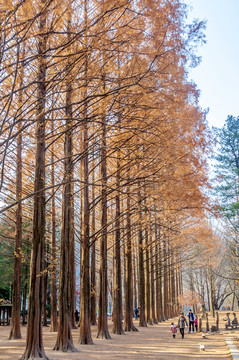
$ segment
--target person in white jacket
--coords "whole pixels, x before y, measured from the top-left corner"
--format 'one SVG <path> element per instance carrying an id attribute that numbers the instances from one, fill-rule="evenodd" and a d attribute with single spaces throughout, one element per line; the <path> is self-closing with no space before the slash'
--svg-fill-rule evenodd
<path id="1" fill-rule="evenodd" d="M 191 309 L 189 309 L 189 311 L 187 315 L 188 316 L 189 328 L 189 333 L 191 333 L 191 327 L 194 334 L 194 328 L 195 316 Z"/>

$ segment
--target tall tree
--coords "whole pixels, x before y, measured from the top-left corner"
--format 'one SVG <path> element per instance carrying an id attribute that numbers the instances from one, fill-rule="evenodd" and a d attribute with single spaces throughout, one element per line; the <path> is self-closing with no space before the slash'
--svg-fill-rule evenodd
<path id="1" fill-rule="evenodd" d="M 38 46 L 38 62 L 36 118 L 36 145 L 35 166 L 34 189 L 34 206 L 33 219 L 32 242 L 31 261 L 30 282 L 29 301 L 27 327 L 26 348 L 21 360 L 35 359 L 37 358 L 48 359 L 45 354 L 42 336 L 42 307 L 43 299 L 41 275 L 43 270 L 44 259 L 43 257 L 44 253 L 43 250 L 45 238 L 45 149 L 45 122 L 46 86 L 46 72 L 47 68 L 46 61 L 46 47 L 47 43 L 46 26 L 46 2 L 43 0 L 40 4 L 40 8 Z"/>
<path id="2" fill-rule="evenodd" d="M 139 303 L 140 311 L 139 322 L 139 326 L 144 327 L 148 326 L 147 325 L 145 315 L 145 280 L 144 259 L 144 247 L 143 243 L 142 216 L 142 198 L 140 190 L 140 186 L 141 184 L 139 182 L 138 187 L 138 218 L 139 216 L 138 225 L 138 248 L 139 270 Z"/>
<path id="3" fill-rule="evenodd" d="M 82 231 L 81 254 L 81 284 L 80 307 L 80 337 L 79 342 L 82 344 L 93 344 L 91 335 L 90 322 L 90 267 L 89 263 L 90 253 L 90 241 L 89 237 L 90 227 L 90 220 L 89 197 L 89 148 L 88 121 L 88 111 L 87 96 L 88 74 L 88 66 L 87 43 L 86 39 L 85 60 L 85 68 L 84 75 L 85 79 L 84 90 L 84 96 L 85 100 L 83 114 L 83 150 L 84 154 L 83 163 L 83 177 L 84 181 L 83 192 L 83 227 Z M 84 7 L 85 27 L 87 27 L 87 0 L 84 0 Z"/>
<path id="4" fill-rule="evenodd" d="M 126 224 L 126 237 L 127 241 L 126 246 L 126 278 L 125 305 L 124 328 L 125 331 L 138 331 L 138 329 L 134 326 L 132 318 L 133 291 L 133 283 L 132 260 L 132 240 L 131 217 L 131 212 L 130 189 L 129 178 L 130 180 L 130 167 L 128 166 L 127 172 L 128 180 L 127 193 L 127 197 L 126 202 L 127 200 L 126 219 L 127 223 Z M 137 303 L 135 306 L 136 307 Z"/>
<path id="5" fill-rule="evenodd" d="M 122 323 L 123 314 L 122 313 L 122 288 L 121 269 L 120 236 L 121 238 L 120 227 L 120 217 L 121 213 L 120 204 L 120 190 L 119 192 L 120 186 L 120 150 L 117 146 L 116 175 L 116 192 L 115 205 L 116 209 L 115 214 L 115 232 L 114 255 L 114 273 L 113 296 L 113 333 L 122 334 L 124 333 Z M 118 122 L 118 129 L 120 126 L 120 119 Z"/>
<path id="6" fill-rule="evenodd" d="M 222 128 L 213 128 L 218 140 L 218 152 L 216 156 L 216 172 L 219 178 L 219 183 L 215 190 L 221 206 L 220 209 L 227 219 L 234 231 L 238 234 L 239 230 L 238 226 L 239 212 L 239 141 L 239 116 L 228 116 L 224 125 Z"/>
<path id="7" fill-rule="evenodd" d="M 18 104 L 20 111 L 20 117 L 18 121 L 17 136 L 17 141 L 16 182 L 16 201 L 18 202 L 16 212 L 15 240 L 14 259 L 14 275 L 13 284 L 12 307 L 12 321 L 9 339 L 17 339 L 21 338 L 20 322 L 21 302 L 21 269 L 22 247 L 22 205 L 21 201 L 22 193 L 22 126 L 21 111 L 23 104 L 23 90 L 22 92 L 24 73 L 24 47 L 22 53 L 22 57 L 20 74 L 19 91 L 19 100 Z"/>
<path id="8" fill-rule="evenodd" d="M 72 134 L 72 88 L 69 58 L 68 55 L 66 70 L 66 96 L 65 111 L 66 117 L 65 124 L 64 147 L 64 168 L 62 212 L 61 246 L 60 263 L 59 301 L 59 318 L 57 338 L 54 350 L 60 350 L 65 352 L 70 351 L 74 352 L 78 351 L 74 346 L 71 332 L 72 326 L 72 309 L 73 305 L 72 298 L 72 276 L 75 276 L 72 272 L 72 261 L 74 262 L 71 251 L 72 243 L 73 222 L 72 195 L 73 165 L 73 161 L 72 157 L 73 153 Z M 71 7 L 69 3 L 67 14 L 67 39 L 70 44 L 71 37 Z M 70 52 L 68 48 L 66 52 Z"/>
<path id="9" fill-rule="evenodd" d="M 91 226 L 93 237 L 92 236 L 91 255 L 91 277 L 90 298 L 90 319 L 91 325 L 96 325 L 96 290 L 97 292 L 96 283 L 96 238 L 95 234 L 96 230 L 96 220 L 95 199 L 95 188 L 94 184 L 95 180 L 95 152 L 93 148 L 92 161 L 92 185 L 93 183 L 92 190 L 92 207 L 93 205 L 92 213 Z"/>
<path id="10" fill-rule="evenodd" d="M 103 338 L 110 339 L 111 337 L 108 330 L 107 311 L 108 300 L 107 291 L 107 141 L 106 134 L 107 130 L 106 109 L 106 100 L 103 96 L 102 107 L 100 139 L 100 166 L 101 188 L 101 232 L 100 247 L 99 270 L 99 306 L 98 327 L 97 338 Z M 102 23 L 102 29 L 103 35 L 102 40 L 103 44 L 102 57 L 101 81 L 102 93 L 104 97 L 106 90 L 106 71 L 105 66 L 106 62 L 105 49 L 105 20 L 103 16 Z M 102 10 L 104 15 L 106 9 L 104 0 L 102 2 Z"/>
<path id="11" fill-rule="evenodd" d="M 50 332 L 57 332 L 57 272 L 56 243 L 56 219 L 55 196 L 55 171 L 54 158 L 55 160 L 54 151 L 54 142 L 51 149 L 51 182 L 52 188 L 51 211 L 51 327 Z M 52 118 L 51 125 L 52 136 L 54 136 L 54 122 Z"/>

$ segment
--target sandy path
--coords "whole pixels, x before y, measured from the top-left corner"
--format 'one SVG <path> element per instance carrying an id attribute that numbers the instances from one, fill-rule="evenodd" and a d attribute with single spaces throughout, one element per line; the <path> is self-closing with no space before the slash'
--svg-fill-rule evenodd
<path id="1" fill-rule="evenodd" d="M 135 360 L 133 359 L 144 360 L 156 359 L 160 360 L 207 359 L 213 360 L 220 359 L 227 360 L 231 359 L 229 352 L 224 339 L 226 335 L 217 334 L 208 336 L 207 340 L 202 338 L 200 334 L 185 334 L 185 339 L 181 339 L 180 334 L 177 334 L 176 339 L 173 339 L 169 331 L 171 320 L 163 323 L 145 328 L 139 328 L 140 331 L 136 333 L 128 333 L 125 335 L 113 335 L 111 340 L 96 339 L 96 326 L 92 326 L 92 333 L 94 341 L 94 345 L 78 345 L 78 329 L 73 331 L 74 343 L 79 349 L 79 353 L 63 353 L 52 351 L 56 337 L 56 333 L 50 333 L 48 328 L 44 328 L 44 344 L 46 353 L 50 360 L 71 360 L 82 359 L 93 360 L 98 359 L 107 360 L 126 359 Z M 0 360 L 15 360 L 20 358 L 24 350 L 25 336 L 26 328 L 22 328 L 22 333 L 23 339 L 10 341 L 7 338 L 9 334 L 10 327 L 0 326 Z M 206 350 L 199 352 L 199 343 L 205 344 Z M 111 321 L 109 321 L 110 326 L 111 328 Z"/>

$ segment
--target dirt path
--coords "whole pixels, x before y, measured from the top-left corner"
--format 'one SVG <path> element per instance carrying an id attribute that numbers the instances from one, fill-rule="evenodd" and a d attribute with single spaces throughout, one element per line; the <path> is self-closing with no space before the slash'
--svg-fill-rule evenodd
<path id="1" fill-rule="evenodd" d="M 96 326 L 92 326 L 92 333 L 94 340 L 94 345 L 78 345 L 78 339 L 79 329 L 73 331 L 74 343 L 79 349 L 79 353 L 63 353 L 52 351 L 56 337 L 56 333 L 50 333 L 48 328 L 44 328 L 44 344 L 46 353 L 50 360 L 82 360 L 80 359 L 93 360 L 100 359 L 105 360 L 128 359 L 148 360 L 153 359 L 164 360 L 203 359 L 218 360 L 220 359 L 227 360 L 231 359 L 229 352 L 224 339 L 226 335 L 217 334 L 215 335 L 209 335 L 207 339 L 202 339 L 201 334 L 185 334 L 185 339 L 181 339 L 181 335 L 177 333 L 176 339 L 173 339 L 169 331 L 171 320 L 163 323 L 145 328 L 139 328 L 140 331 L 136 333 L 128 333 L 125 335 L 112 335 L 112 340 L 107 340 L 95 339 L 96 333 Z M 22 328 L 23 339 L 10 341 L 7 338 L 11 327 L 0 326 L 0 360 L 15 360 L 20 358 L 24 350 L 25 336 L 26 328 Z M 206 351 L 199 351 L 199 343 L 205 344 Z M 111 328 L 111 321 L 109 321 L 110 326 Z M 239 330 L 236 334 L 239 335 Z"/>

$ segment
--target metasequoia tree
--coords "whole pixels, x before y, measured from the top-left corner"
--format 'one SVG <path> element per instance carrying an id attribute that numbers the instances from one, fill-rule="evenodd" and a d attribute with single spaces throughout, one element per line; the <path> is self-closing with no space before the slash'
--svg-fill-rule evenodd
<path id="1" fill-rule="evenodd" d="M 57 331 L 57 285 L 56 280 L 57 282 L 57 278 L 56 270 L 57 272 L 56 259 L 56 219 L 55 196 L 55 191 L 54 189 L 55 181 L 54 150 L 54 144 L 52 144 L 51 155 L 51 181 L 52 189 L 51 212 L 51 327 L 50 331 L 55 332 Z M 54 123 L 52 118 L 51 127 L 52 134 L 54 137 Z"/>
<path id="2" fill-rule="evenodd" d="M 205 156 L 208 150 L 208 133 L 205 122 L 205 114 L 198 106 L 198 93 L 194 84 L 187 80 L 188 66 L 198 63 L 191 46 L 203 40 L 203 23 L 194 22 L 185 26 L 186 6 L 180 1 L 104 1 L 86 0 L 82 2 L 43 0 L 35 12 L 30 11 L 30 1 L 8 5 L 1 21 L 0 49 L 1 79 L 1 109 L 2 119 L 0 139 L 1 149 L 1 199 L 5 204 L 2 209 L 1 233 L 12 239 L 12 233 L 6 231 L 8 223 L 13 230 L 14 219 L 13 206 L 21 207 L 24 199 L 24 210 L 31 221 L 31 211 L 34 204 L 32 249 L 27 346 L 23 359 L 45 357 L 41 330 L 42 284 L 40 277 L 49 270 L 46 262 L 51 252 L 51 302 L 52 316 L 51 331 L 57 331 L 57 247 L 60 242 L 59 315 L 55 350 L 75 351 L 70 330 L 75 326 L 74 316 L 75 298 L 75 264 L 80 266 L 80 344 L 92 344 L 90 324 L 96 324 L 96 296 L 98 292 L 98 328 L 97 337 L 110 339 L 107 320 L 108 302 L 113 296 L 113 332 L 119 334 L 125 331 L 137 331 L 132 318 L 133 304 L 140 307 L 140 326 L 155 323 L 176 315 L 180 306 L 177 297 L 182 295 L 182 268 L 188 260 L 180 250 L 194 241 L 185 229 L 195 230 L 205 212 L 208 202 L 203 190 L 207 185 Z M 19 158 L 20 138 L 25 139 L 24 147 L 23 187 L 14 189 L 13 183 L 19 184 L 18 171 L 12 171 L 11 151 L 15 151 Z M 18 49 L 19 44 L 12 41 L 13 28 L 19 39 L 26 44 L 23 84 L 17 87 L 20 68 Z M 45 207 L 49 215 L 47 219 L 48 239 L 51 235 L 51 249 L 44 245 L 45 231 Z M 35 175 L 33 171 L 34 138 L 33 131 L 36 125 L 36 142 Z M 45 277 L 45 298 L 49 279 Z M 74 251 L 81 253 L 80 257 L 75 260 Z M 124 323 L 122 327 L 122 311 L 124 311 Z M 24 94 L 21 106 L 20 99 L 24 89 Z M 57 230 L 61 219 L 61 231 Z M 111 277 L 106 274 L 113 274 L 113 287 Z M 24 10 L 19 17 L 19 9 Z"/>
<path id="3" fill-rule="evenodd" d="M 60 268 L 59 299 L 59 320 L 56 344 L 55 343 L 54 350 L 61 350 L 65 352 L 70 351 L 77 351 L 73 344 L 72 333 L 71 335 L 72 321 L 72 309 L 73 305 L 72 298 L 72 275 L 73 277 L 72 261 L 74 264 L 71 253 L 73 234 L 72 236 L 73 228 L 72 189 L 73 165 L 72 122 L 72 88 L 70 74 L 71 76 L 69 60 L 67 64 L 66 70 L 67 74 L 66 79 L 66 94 L 65 113 L 66 115 L 64 141 L 64 178 L 62 208 L 62 218 L 61 241 Z M 67 40 L 70 44 L 71 36 L 71 9 L 69 4 L 67 15 Z"/>
<path id="4" fill-rule="evenodd" d="M 126 276 L 125 283 L 126 281 L 125 288 L 125 305 L 124 328 L 125 331 L 138 331 L 134 325 L 132 319 L 132 313 L 133 293 L 133 289 L 132 258 L 132 237 L 131 218 L 131 214 L 132 210 L 131 207 L 130 188 L 130 184 L 128 183 L 127 188 L 126 219 Z M 129 182 L 130 176 L 130 168 L 128 165 L 127 174 L 128 180 Z M 129 150 L 128 153 L 129 155 Z"/>
<path id="5" fill-rule="evenodd" d="M 101 144 L 100 154 L 101 162 L 100 168 L 101 180 L 101 227 L 102 229 L 100 243 L 100 251 L 99 286 L 99 307 L 98 328 L 97 337 L 109 339 L 111 338 L 108 330 L 107 317 L 107 187 L 107 170 L 106 166 L 107 160 L 106 128 L 106 105 L 103 99 L 102 109 L 101 124 L 101 136 L 100 140 Z M 106 71 L 104 67 L 101 69 L 102 93 L 104 95 L 106 91 Z M 105 55 L 103 50 L 102 61 L 104 65 L 105 59 Z M 104 1 L 103 3 L 103 12 L 104 10 Z M 103 30 L 104 32 L 104 25 Z"/>
<path id="6" fill-rule="evenodd" d="M 20 117 L 18 121 L 17 133 L 18 131 L 17 140 L 16 179 L 16 201 L 18 202 L 16 212 L 16 230 L 15 239 L 14 262 L 14 277 L 13 281 L 12 310 L 12 321 L 10 334 L 8 339 L 16 339 L 21 338 L 20 323 L 21 301 L 21 268 L 22 246 L 22 204 L 20 200 L 22 196 L 22 132 L 21 109 L 20 111 Z M 22 52 L 20 75 L 19 88 L 20 88 L 19 95 L 19 99 L 18 104 L 20 110 L 23 103 L 23 92 L 22 90 L 24 74 L 24 46 Z"/>
<path id="7" fill-rule="evenodd" d="M 83 219 L 81 256 L 81 284 L 80 307 L 80 337 L 79 342 L 82 344 L 93 344 L 91 335 L 90 322 L 90 267 L 89 263 L 90 257 L 90 241 L 89 237 L 90 225 L 89 196 L 89 153 L 88 149 L 89 145 L 88 126 L 88 108 L 87 110 L 88 105 L 85 99 L 83 114 L 83 120 L 84 124 L 83 127 L 83 150 L 84 154 L 83 163 L 83 177 L 84 181 L 83 190 Z M 84 98 L 87 99 L 88 69 L 87 39 L 86 41 L 85 58 L 85 68 L 84 75 L 85 79 L 84 90 Z M 84 7 L 85 27 L 87 27 L 87 0 L 85 0 Z M 87 31 L 85 35 L 87 38 Z"/>
<path id="8" fill-rule="evenodd" d="M 139 326 L 145 327 L 147 325 L 145 317 L 145 277 L 144 266 L 143 241 L 142 219 L 142 198 L 140 190 L 140 182 L 138 185 L 138 247 L 139 269 L 139 305 L 140 309 Z"/>
<path id="9" fill-rule="evenodd" d="M 38 53 L 37 93 L 36 114 L 36 133 L 35 137 L 36 141 L 35 169 L 34 184 L 34 203 L 33 224 L 31 262 L 29 302 L 27 328 L 26 347 L 25 351 L 21 359 L 24 360 L 38 358 L 47 359 L 43 346 L 42 333 L 42 302 L 43 300 L 41 274 L 44 262 L 43 255 L 43 251 L 45 236 L 45 148 L 45 112 L 46 90 L 46 60 L 45 55 L 47 40 L 45 33 L 46 29 L 46 12 L 44 9 L 46 5 L 45 0 L 40 3 L 41 8 L 39 20 Z"/>
<path id="10" fill-rule="evenodd" d="M 92 187 L 91 197 L 93 209 L 92 208 L 91 227 L 91 231 L 93 235 L 92 239 L 91 250 L 91 270 L 90 268 L 91 273 L 90 280 L 91 280 L 90 285 L 90 319 L 91 325 L 96 325 L 96 290 L 97 292 L 96 285 L 96 239 L 95 235 L 96 229 L 96 210 L 94 205 L 95 199 L 95 189 L 94 184 Z M 93 149 L 92 160 L 92 183 L 93 185 L 95 181 L 95 153 Z"/>

